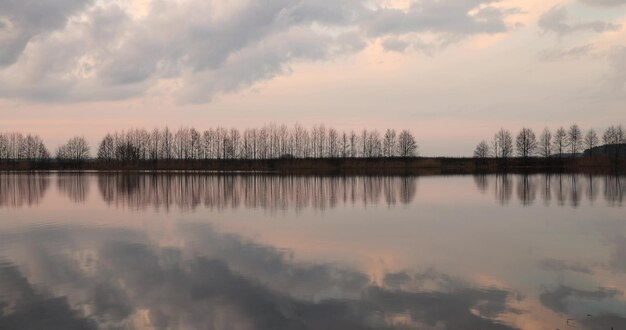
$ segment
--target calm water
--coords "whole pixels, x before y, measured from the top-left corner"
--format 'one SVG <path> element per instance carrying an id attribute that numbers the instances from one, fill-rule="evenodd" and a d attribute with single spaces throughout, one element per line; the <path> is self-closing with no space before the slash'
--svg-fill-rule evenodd
<path id="1" fill-rule="evenodd" d="M 626 177 L 564 175 L 417 177 L 296 177 L 258 176 L 75 174 L 0 174 L 0 329 L 349 329 L 372 328 L 464 329 L 626 329 Z"/>

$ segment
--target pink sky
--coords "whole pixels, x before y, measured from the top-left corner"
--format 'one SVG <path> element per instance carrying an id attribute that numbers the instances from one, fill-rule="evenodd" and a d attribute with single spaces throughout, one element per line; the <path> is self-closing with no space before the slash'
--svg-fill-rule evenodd
<path id="1" fill-rule="evenodd" d="M 517 0 L 425 1 L 271 1 L 263 5 L 248 1 L 178 1 L 122 0 L 114 2 L 63 0 L 28 10 L 18 3 L 4 9 L 0 22 L 0 131 L 19 131 L 40 134 L 52 149 L 74 135 L 85 135 L 94 146 L 106 132 L 136 127 L 191 126 L 201 129 L 217 126 L 245 128 L 271 122 L 310 126 L 321 123 L 341 129 L 383 128 L 410 129 L 417 137 L 422 155 L 470 155 L 478 141 L 489 138 L 501 126 L 515 132 L 524 126 L 539 130 L 578 123 L 581 127 L 601 130 L 610 125 L 626 122 L 623 108 L 626 62 L 625 1 L 577 0 L 523 1 Z M 37 20 L 36 11 L 49 11 L 48 20 Z"/>

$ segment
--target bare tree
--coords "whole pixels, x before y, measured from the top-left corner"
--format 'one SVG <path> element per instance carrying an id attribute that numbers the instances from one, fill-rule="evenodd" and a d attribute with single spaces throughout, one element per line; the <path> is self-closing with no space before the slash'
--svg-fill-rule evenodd
<path id="1" fill-rule="evenodd" d="M 258 138 L 259 158 L 264 159 L 270 158 L 269 157 L 269 153 L 268 136 L 269 138 L 268 130 L 266 126 L 265 126 L 260 129 L 258 136 Z"/>
<path id="2" fill-rule="evenodd" d="M 194 159 L 200 159 L 203 152 L 202 140 L 200 134 L 195 128 L 191 128 L 190 131 L 189 150 L 190 148 L 189 157 L 189 158 Z"/>
<path id="3" fill-rule="evenodd" d="M 5 135 L 5 150 L 6 156 L 5 154 L 7 160 L 20 160 L 23 154 L 22 150 L 24 137 L 21 133 L 15 132 L 10 132 Z"/>
<path id="4" fill-rule="evenodd" d="M 490 148 L 487 142 L 483 140 L 477 146 L 474 152 L 474 157 L 477 158 L 485 158 L 489 157 L 490 152 Z"/>
<path id="5" fill-rule="evenodd" d="M 396 155 L 397 148 L 396 143 L 396 131 L 392 129 L 387 129 L 387 130 L 384 136 L 383 145 L 383 156 L 386 157 L 392 157 Z"/>
<path id="6" fill-rule="evenodd" d="M 508 130 L 502 129 L 494 135 L 493 146 L 492 146 L 495 158 L 507 158 L 511 156 L 513 152 L 513 141 L 511 133 Z"/>
<path id="7" fill-rule="evenodd" d="M 567 146 L 567 135 L 565 129 L 561 126 L 555 133 L 553 140 L 553 149 L 555 153 L 559 155 L 561 158 Z"/>
<path id="8" fill-rule="evenodd" d="M 36 162 L 48 159 L 50 155 L 45 145 L 39 136 L 30 134 L 24 135 L 17 132 L 9 132 L 11 133 L 0 134 L 0 159 L 6 160 L 26 160 Z"/>
<path id="9" fill-rule="evenodd" d="M 8 160 L 8 141 L 7 137 L 3 134 L 0 134 L 0 159 L 5 160 L 5 161 Z"/>
<path id="10" fill-rule="evenodd" d="M 98 149 L 97 154 L 98 159 L 108 161 L 114 160 L 116 158 L 115 155 L 115 148 L 114 139 L 112 135 L 111 134 L 107 134 L 103 139 L 100 144 Z"/>
<path id="11" fill-rule="evenodd" d="M 254 132 L 250 129 L 245 129 L 242 135 L 241 150 L 241 157 L 245 159 L 253 159 L 252 149 L 253 141 L 253 136 L 252 132 Z"/>
<path id="12" fill-rule="evenodd" d="M 340 144 L 339 135 L 337 131 L 333 128 L 328 129 L 328 157 L 333 158 L 338 157 L 340 153 L 340 149 L 339 144 Z"/>
<path id="13" fill-rule="evenodd" d="M 290 140 L 290 136 L 288 127 L 285 124 L 281 125 L 277 128 L 277 133 L 279 141 L 278 153 L 277 157 L 289 156 L 293 156 L 291 148 L 292 144 Z"/>
<path id="14" fill-rule="evenodd" d="M 551 156 L 552 152 L 552 135 L 549 129 L 546 127 L 543 131 L 539 139 L 538 145 L 539 153 L 542 157 L 546 157 L 547 158 Z"/>
<path id="15" fill-rule="evenodd" d="M 582 132 L 578 125 L 574 124 L 569 128 L 567 138 L 567 143 L 570 149 L 571 154 L 574 155 L 578 153 L 580 151 L 583 139 Z"/>
<path id="16" fill-rule="evenodd" d="M 626 141 L 625 131 L 621 125 L 617 125 L 619 126 L 611 126 L 607 128 L 603 135 L 603 141 L 605 145 L 618 144 L 625 143 Z"/>
<path id="17" fill-rule="evenodd" d="M 397 145 L 398 151 L 398 155 L 401 157 L 412 157 L 417 155 L 417 150 L 418 146 L 415 137 L 407 130 L 403 130 L 398 136 L 398 141 Z"/>
<path id="18" fill-rule="evenodd" d="M 47 160 L 50 158 L 50 154 L 47 148 L 42 141 L 38 146 L 38 160 Z"/>
<path id="19" fill-rule="evenodd" d="M 350 154 L 349 152 L 350 157 L 354 158 L 357 157 L 358 153 L 358 138 L 357 134 L 353 131 L 351 131 L 350 134 L 349 138 L 350 142 Z"/>
<path id="20" fill-rule="evenodd" d="M 381 157 L 382 155 L 382 143 L 380 135 L 380 133 L 376 130 L 372 131 L 370 131 L 368 135 L 368 157 Z"/>
<path id="21" fill-rule="evenodd" d="M 160 149 L 161 143 L 161 139 L 162 135 L 158 128 L 155 128 L 152 132 L 150 137 L 149 156 L 151 160 L 157 160 L 161 158 L 161 152 L 160 154 L 161 148 Z"/>
<path id="22" fill-rule="evenodd" d="M 346 132 L 342 132 L 342 135 L 340 141 L 340 147 L 341 157 L 344 158 L 348 157 L 350 145 L 349 142 L 348 134 L 347 136 Z"/>
<path id="23" fill-rule="evenodd" d="M 326 134 L 326 127 L 323 125 L 313 126 L 311 137 L 312 147 L 312 153 L 315 158 L 321 158 L 325 156 L 326 150 L 326 141 L 327 137 Z"/>
<path id="24" fill-rule="evenodd" d="M 363 157 L 369 158 L 374 157 L 378 157 L 382 151 L 382 144 L 380 140 L 380 134 L 376 131 L 370 131 L 364 130 L 363 135 L 363 142 L 362 140 L 363 148 Z"/>
<path id="25" fill-rule="evenodd" d="M 585 136 L 584 141 L 585 146 L 589 151 L 591 156 L 592 154 L 593 156 L 593 148 L 597 146 L 599 142 L 599 139 L 597 134 L 594 129 L 590 129 Z"/>
<path id="26" fill-rule="evenodd" d="M 228 158 L 233 159 L 235 159 L 239 157 L 240 153 L 239 148 L 240 150 L 240 138 L 241 140 L 240 134 L 238 130 L 234 128 L 230 130 L 229 139 L 228 153 Z"/>
<path id="27" fill-rule="evenodd" d="M 89 145 L 87 141 L 84 137 L 73 137 L 65 144 L 59 147 L 57 151 L 57 158 L 64 160 L 70 160 L 74 161 L 79 162 L 89 159 Z"/>
<path id="28" fill-rule="evenodd" d="M 173 136 L 169 128 L 167 127 L 166 126 L 162 134 L 161 154 L 162 154 L 164 158 L 168 160 L 173 158 Z"/>
<path id="29" fill-rule="evenodd" d="M 537 147 L 537 143 L 535 133 L 531 129 L 527 128 L 522 128 L 522 129 L 517 136 L 516 141 L 516 145 L 517 153 L 520 157 L 527 158 L 534 155 Z"/>
<path id="30" fill-rule="evenodd" d="M 25 159 L 31 161 L 39 161 L 44 160 L 49 158 L 49 153 L 43 142 L 39 136 L 29 134 L 21 141 L 20 152 L 20 158 Z"/>

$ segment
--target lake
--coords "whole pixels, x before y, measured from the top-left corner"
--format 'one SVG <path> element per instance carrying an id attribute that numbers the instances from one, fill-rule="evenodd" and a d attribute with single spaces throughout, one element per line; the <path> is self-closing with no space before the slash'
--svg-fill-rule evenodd
<path id="1" fill-rule="evenodd" d="M 377 176 L 357 177 L 256 175 L 76 173 L 4 174 L 0 174 L 0 329 L 384 329 L 388 328 L 447 329 L 626 329 L 626 177 L 565 174 L 391 177 Z"/>

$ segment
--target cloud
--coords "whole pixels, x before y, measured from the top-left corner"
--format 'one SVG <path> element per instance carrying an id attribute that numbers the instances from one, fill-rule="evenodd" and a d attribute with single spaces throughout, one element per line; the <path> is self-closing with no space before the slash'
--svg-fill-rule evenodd
<path id="1" fill-rule="evenodd" d="M 563 285 L 561 285 L 555 289 L 549 290 L 541 293 L 540 298 L 541 303 L 546 307 L 558 313 L 566 314 L 568 311 L 568 302 L 573 299 L 597 300 L 595 301 L 614 298 L 622 295 L 622 292 L 615 289 L 605 288 L 599 288 L 596 290 L 582 290 Z"/>
<path id="2" fill-rule="evenodd" d="M 209 102 L 215 95 L 234 92 L 289 73 L 293 64 L 303 61 L 325 61 L 347 54 L 357 53 L 370 44 L 384 39 L 383 47 L 388 50 L 424 49 L 419 35 L 427 34 L 433 39 L 423 44 L 436 49 L 473 35 L 502 33 L 508 30 L 505 20 L 515 10 L 493 6 L 494 0 L 444 1 L 429 0 L 412 1 L 406 10 L 370 5 L 363 1 L 345 0 L 283 0 L 230 2 L 193 0 L 181 2 L 170 0 L 153 0 L 145 16 L 134 15 L 127 2 L 110 3 L 73 0 L 52 1 L 46 0 L 32 6 L 22 1 L 4 1 L 0 7 L 0 26 L 0 97 L 45 101 L 115 100 L 140 96 L 165 83 L 173 86 L 173 94 L 180 102 L 193 103 Z M 393 44 L 394 37 L 412 45 L 400 49 L 398 40 Z M 43 19 L 36 17 L 42 13 L 47 13 Z"/>
<path id="3" fill-rule="evenodd" d="M 568 11 L 565 7 L 556 6 L 542 14 L 538 21 L 539 27 L 545 31 L 553 32 L 559 35 L 565 35 L 577 32 L 588 31 L 599 33 L 609 31 L 614 31 L 620 29 L 620 25 L 608 22 L 596 20 L 597 21 L 579 21 L 570 19 Z"/>
<path id="4" fill-rule="evenodd" d="M 585 265 L 578 263 L 569 262 L 561 260 L 555 259 L 545 259 L 540 262 L 540 268 L 551 271 L 569 271 L 582 273 L 587 274 L 591 274 L 593 273 L 592 269 Z"/>
<path id="5" fill-rule="evenodd" d="M 494 33 L 506 32 L 507 27 L 504 21 L 505 14 L 502 10 L 487 6 L 480 9 L 480 5 L 487 5 L 496 1 L 488 0 L 452 1 L 441 1 L 427 0 L 429 1 L 412 2 L 407 10 L 392 8 L 380 8 L 370 13 L 368 19 L 364 21 L 365 29 L 368 35 L 374 36 L 403 34 L 419 32 L 427 32 L 457 34 Z"/>
<path id="6" fill-rule="evenodd" d="M 613 7 L 620 6 L 626 4 L 626 0 L 582 0 L 582 2 L 589 5 L 607 7 Z"/>
<path id="7" fill-rule="evenodd" d="M 0 67 L 7 66 L 13 64 L 23 51 L 28 43 L 36 36 L 44 36 L 50 32 L 63 27 L 70 17 L 85 7 L 92 2 L 88 0 L 47 0 L 37 1 L 3 0 L 0 4 Z"/>
<path id="8" fill-rule="evenodd" d="M 540 53 L 539 58 L 544 61 L 554 61 L 570 59 L 575 59 L 583 57 L 589 54 L 593 50 L 594 46 L 589 44 L 587 45 L 579 46 L 570 48 L 562 49 L 547 50 Z"/>

